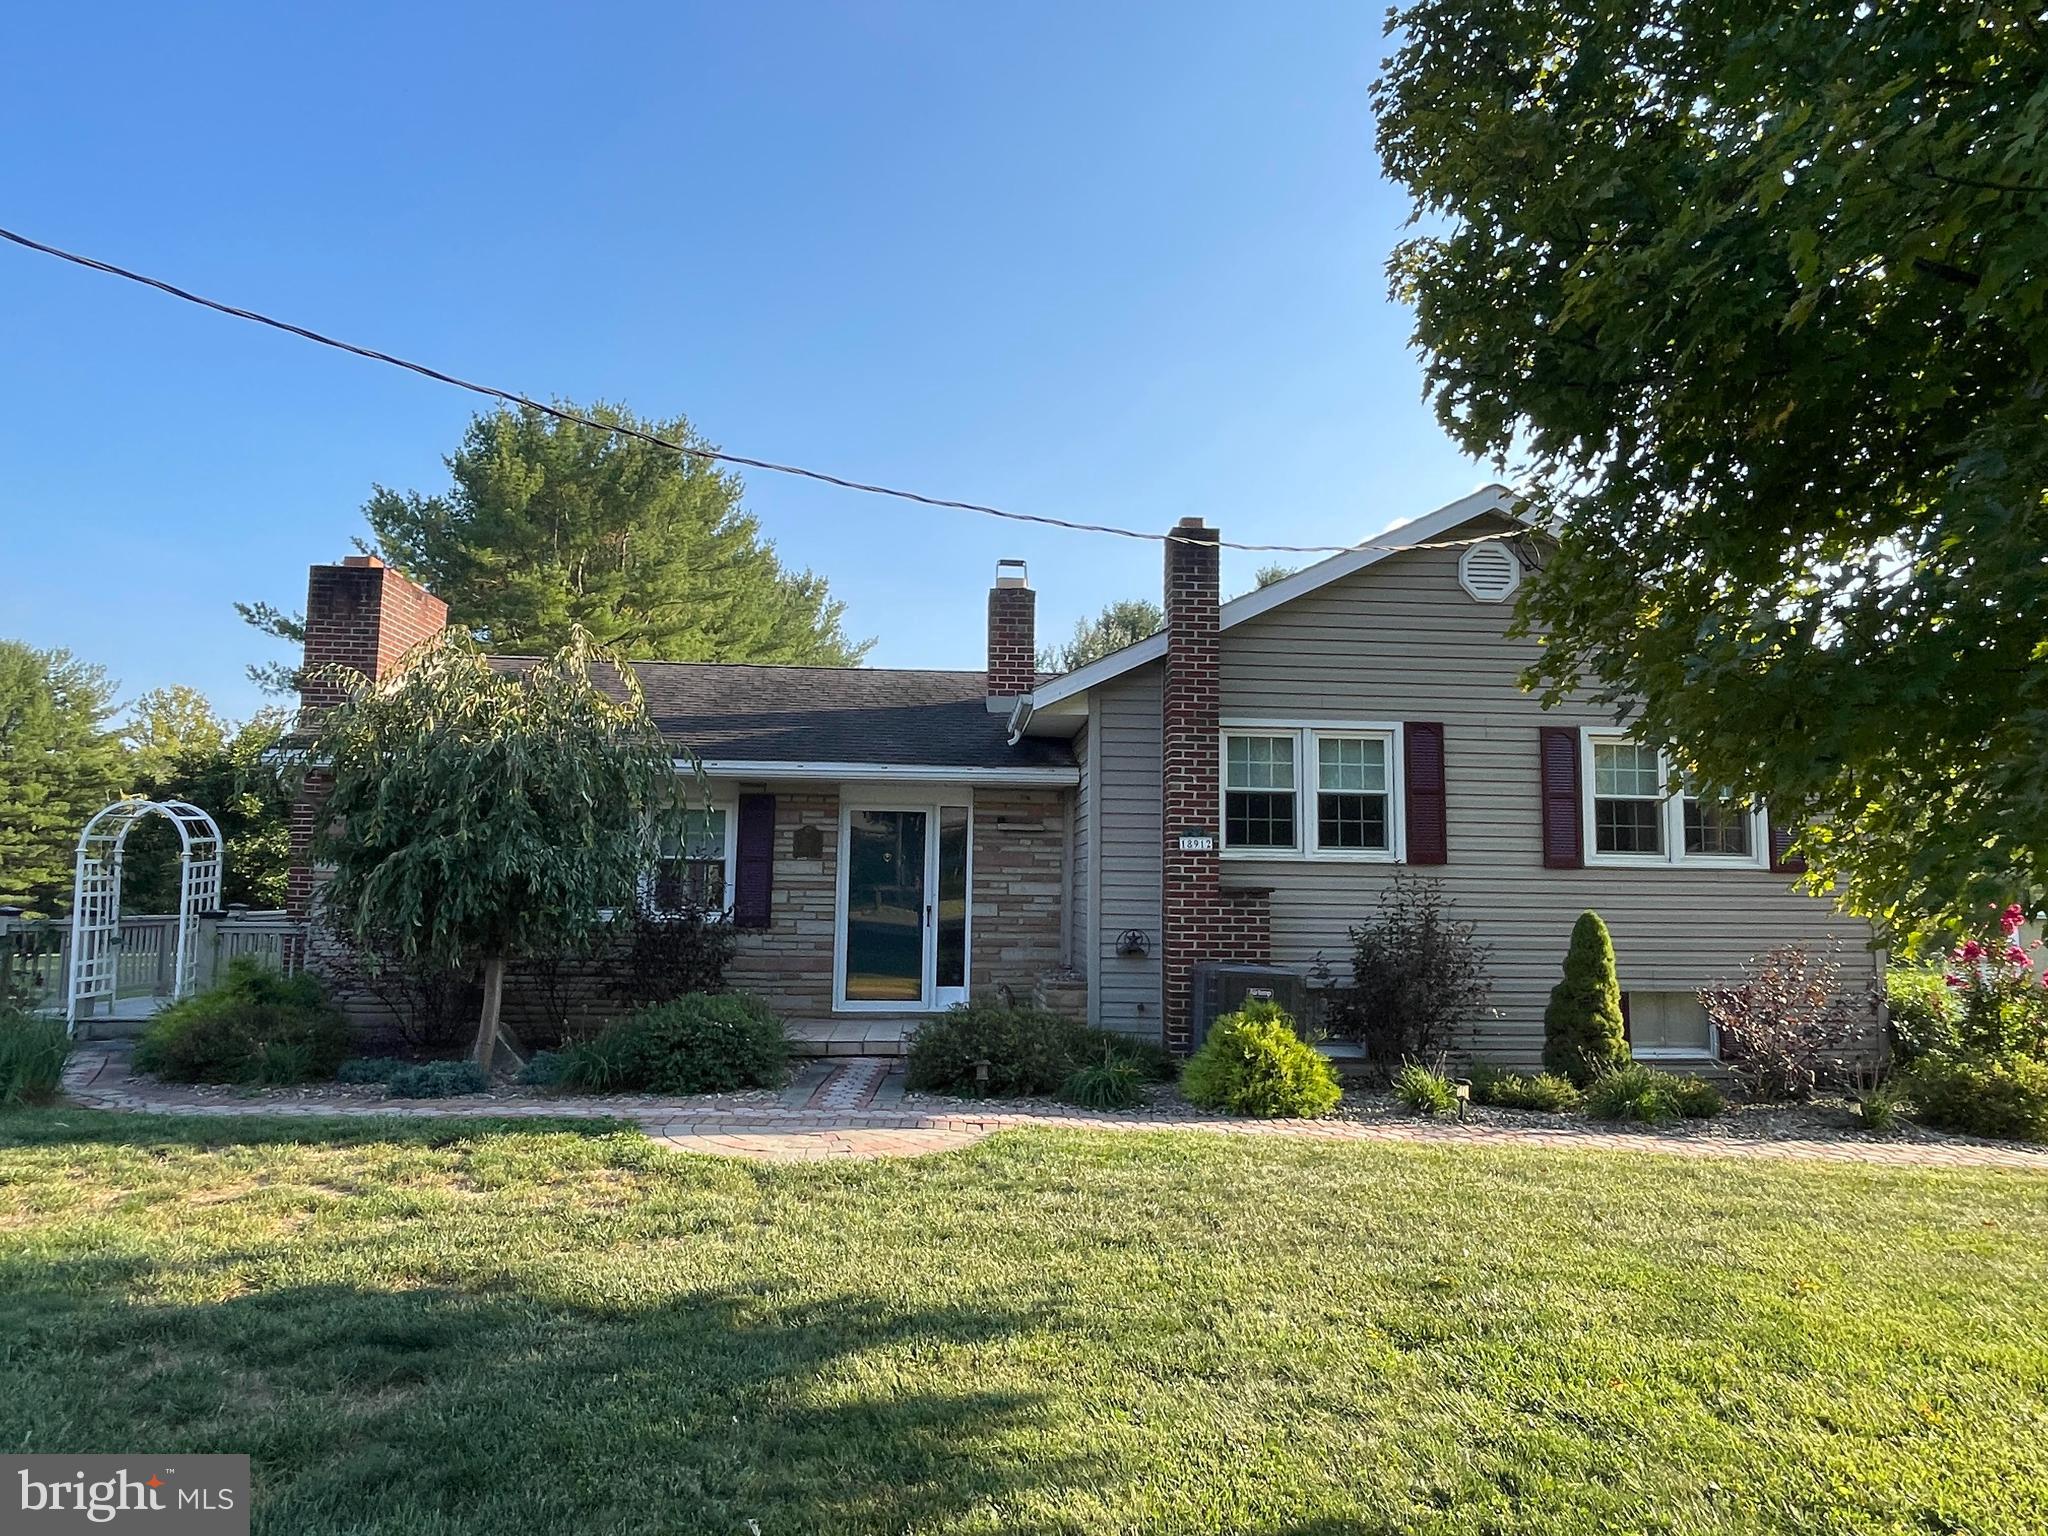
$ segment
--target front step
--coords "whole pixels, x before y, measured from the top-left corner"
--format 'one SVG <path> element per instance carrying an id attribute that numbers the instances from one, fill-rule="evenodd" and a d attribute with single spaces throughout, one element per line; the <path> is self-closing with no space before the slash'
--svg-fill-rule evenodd
<path id="1" fill-rule="evenodd" d="M 916 1024 L 899 1019 L 867 1021 L 843 1018 L 790 1021 L 787 1026 L 793 1056 L 801 1058 L 836 1057 L 875 1057 L 900 1058 L 906 1054 L 906 1037 Z"/>

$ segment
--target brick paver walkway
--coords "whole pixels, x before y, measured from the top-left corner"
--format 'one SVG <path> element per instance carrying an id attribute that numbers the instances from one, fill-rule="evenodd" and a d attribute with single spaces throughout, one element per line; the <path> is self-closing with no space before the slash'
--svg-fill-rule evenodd
<path id="1" fill-rule="evenodd" d="M 613 1119 L 637 1123 L 654 1139 L 681 1150 L 777 1162 L 915 1155 L 970 1146 L 1002 1128 L 1049 1127 L 1096 1131 L 1199 1131 L 1326 1142 L 1385 1142 L 1642 1152 L 1713 1158 L 1834 1160 L 1868 1165 L 2021 1170 L 2048 1174 L 2048 1149 L 1962 1141 L 1927 1143 L 1869 1141 L 1846 1134 L 1842 1139 L 1768 1140 L 1611 1130 L 1562 1116 L 1554 1125 L 1519 1127 L 1412 1120 L 1244 1120 L 1191 1113 L 1132 1115 L 1024 1106 L 939 1112 L 853 1107 L 873 1103 L 890 1063 L 850 1059 L 810 1095 L 811 1108 L 793 1109 L 776 1103 L 727 1107 L 635 1096 L 601 1100 L 497 1100 L 481 1096 L 417 1102 L 354 1098 L 234 1099 L 130 1076 L 126 1051 L 86 1045 L 75 1051 L 65 1070 L 65 1095 L 81 1107 L 119 1111 L 222 1116 L 348 1116 Z"/>

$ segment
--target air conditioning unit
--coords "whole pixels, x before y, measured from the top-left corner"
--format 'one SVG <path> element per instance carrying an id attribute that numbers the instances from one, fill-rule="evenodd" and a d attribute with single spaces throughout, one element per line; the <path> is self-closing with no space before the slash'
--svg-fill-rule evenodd
<path id="1" fill-rule="evenodd" d="M 1199 962 L 1191 968 L 1190 1022 L 1193 1047 L 1200 1049 L 1214 1020 L 1241 1008 L 1249 1000 L 1273 1001 L 1300 1025 L 1304 1018 L 1308 996 L 1304 977 L 1283 967 L 1235 962 Z"/>

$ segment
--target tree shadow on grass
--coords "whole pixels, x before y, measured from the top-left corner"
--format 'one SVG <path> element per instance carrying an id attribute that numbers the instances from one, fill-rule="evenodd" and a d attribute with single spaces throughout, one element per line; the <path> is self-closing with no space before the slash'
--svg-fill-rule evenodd
<path id="1" fill-rule="evenodd" d="M 427 1148 L 445 1147 L 492 1137 L 520 1134 L 562 1134 L 595 1139 L 625 1132 L 640 1133 L 636 1123 L 626 1118 L 524 1116 L 500 1118 L 439 1117 L 387 1115 L 156 1114 L 57 1107 L 0 1110 L 0 1148 L 68 1145 L 149 1148 L 172 1146 L 203 1149 L 237 1146 L 287 1145 L 349 1147 L 386 1143 Z"/>
<path id="2" fill-rule="evenodd" d="M 1104 1470 L 1089 1453 L 1048 1452 L 1034 1426 L 1038 1395 L 994 1386 L 985 1355 L 1048 1323 L 1033 1313 L 856 1298 L 796 1299 L 766 1285 L 633 1303 L 569 1305 L 525 1295 L 304 1286 L 199 1306 L 140 1306 L 43 1288 L 14 1304 L 32 1313 L 0 1367 L 0 1437 L 22 1451 L 248 1451 L 254 1458 L 259 1532 L 637 1532 L 714 1531 L 904 1531 L 976 1509 L 1010 1529 L 1001 1512 L 1029 1488 L 1100 1482 Z M 119 1264 L 73 1281 L 118 1285 Z"/>

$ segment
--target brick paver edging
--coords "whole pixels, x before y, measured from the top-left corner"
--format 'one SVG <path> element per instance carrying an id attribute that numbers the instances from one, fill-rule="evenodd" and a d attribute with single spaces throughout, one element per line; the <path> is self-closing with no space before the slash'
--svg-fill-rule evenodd
<path id="1" fill-rule="evenodd" d="M 1027 1127 L 1104 1131 L 1196 1131 L 1338 1143 L 1395 1143 L 1645 1152 L 1708 1158 L 1829 1160 L 1875 1166 L 2006 1169 L 2048 1173 L 2048 1149 L 1978 1144 L 1692 1138 L 1591 1128 L 1582 1122 L 1562 1121 L 1555 1127 L 1514 1127 L 1422 1121 L 1252 1120 L 1194 1115 L 1127 1116 L 1076 1109 L 1023 1108 L 936 1113 L 841 1108 L 792 1110 L 765 1105 L 726 1109 L 642 1097 L 619 1103 L 528 1101 L 509 1103 L 478 1097 L 428 1101 L 233 1101 L 130 1076 L 125 1053 L 82 1047 L 74 1052 L 63 1074 L 66 1097 L 80 1107 L 115 1111 L 212 1116 L 609 1119 L 637 1123 L 652 1138 L 681 1150 L 780 1162 L 913 1155 L 970 1146 L 998 1130 Z"/>

